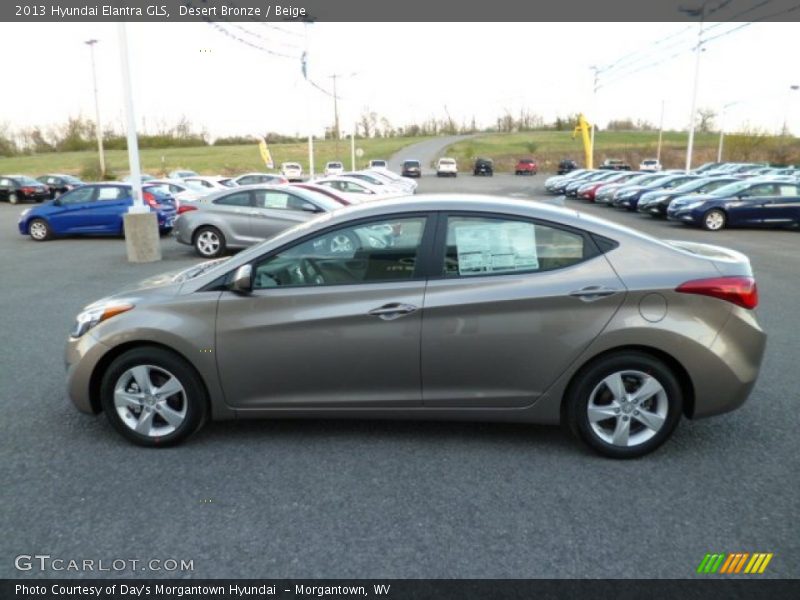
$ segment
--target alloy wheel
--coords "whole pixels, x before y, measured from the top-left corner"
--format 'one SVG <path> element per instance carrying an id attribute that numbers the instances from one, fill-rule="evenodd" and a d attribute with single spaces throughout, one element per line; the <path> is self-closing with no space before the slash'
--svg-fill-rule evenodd
<path id="1" fill-rule="evenodd" d="M 713 210 L 705 215 L 704 219 L 704 223 L 707 229 L 714 231 L 719 230 L 723 228 L 725 223 L 725 217 L 723 213 L 717 210 Z"/>
<path id="2" fill-rule="evenodd" d="M 151 365 L 139 365 L 125 371 L 118 379 L 114 387 L 113 398 L 114 406 L 121 421 L 131 430 L 141 435 L 153 438 L 163 437 L 172 433 L 182 425 L 187 415 L 188 402 L 186 393 L 182 384 L 175 376 L 164 368 Z"/>
<path id="3" fill-rule="evenodd" d="M 29 232 L 32 238 L 38 241 L 45 240 L 48 234 L 48 230 L 46 224 L 38 220 L 31 223 L 29 227 Z"/>
<path id="4" fill-rule="evenodd" d="M 221 243 L 219 237 L 214 231 L 207 230 L 200 233 L 196 241 L 196 246 L 199 252 L 205 256 L 214 256 L 219 251 Z"/>
<path id="5" fill-rule="evenodd" d="M 626 370 L 612 373 L 603 379 L 592 391 L 587 406 L 587 414 L 590 427 L 597 436 L 608 444 L 621 447 L 632 447 L 645 443 L 656 435 L 663 427 L 667 419 L 669 404 L 667 394 L 663 386 L 655 377 L 638 370 Z"/>

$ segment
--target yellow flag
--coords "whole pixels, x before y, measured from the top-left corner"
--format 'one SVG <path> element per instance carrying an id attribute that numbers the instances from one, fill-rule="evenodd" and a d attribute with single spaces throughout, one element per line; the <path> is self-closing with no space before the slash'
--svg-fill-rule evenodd
<path id="1" fill-rule="evenodd" d="M 271 169 L 275 167 L 269 150 L 267 144 L 265 140 L 261 140 L 259 144 L 259 150 L 262 158 L 267 168 Z"/>

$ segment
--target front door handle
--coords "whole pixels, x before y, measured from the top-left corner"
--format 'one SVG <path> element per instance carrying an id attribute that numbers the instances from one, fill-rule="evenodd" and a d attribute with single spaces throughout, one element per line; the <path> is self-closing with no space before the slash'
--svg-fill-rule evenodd
<path id="1" fill-rule="evenodd" d="M 569 295 L 580 299 L 583 301 L 588 302 L 616 294 L 620 290 L 599 285 L 592 285 L 570 292 Z"/>
<path id="2" fill-rule="evenodd" d="M 372 316 L 377 316 L 384 320 L 393 320 L 412 313 L 416 312 L 418 308 L 414 305 L 398 303 L 390 303 L 371 310 L 367 313 Z"/>

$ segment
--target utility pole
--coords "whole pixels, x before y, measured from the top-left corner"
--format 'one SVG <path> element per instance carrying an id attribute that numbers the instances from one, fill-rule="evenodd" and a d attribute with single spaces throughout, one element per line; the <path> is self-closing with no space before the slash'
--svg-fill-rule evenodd
<path id="1" fill-rule="evenodd" d="M 339 117 L 338 104 L 337 87 L 336 83 L 338 74 L 334 74 L 330 76 L 332 80 L 333 88 L 334 112 L 334 134 L 337 144 L 340 137 L 340 130 Z M 338 145 L 337 147 L 337 154 L 338 152 Z"/>
<path id="2" fill-rule="evenodd" d="M 309 86 L 309 90 L 306 97 L 306 115 L 308 131 L 308 153 L 309 179 L 313 180 L 314 176 L 314 158 L 313 135 L 313 128 L 311 122 L 311 83 L 308 79 L 307 65 L 308 55 L 308 31 L 309 21 L 305 21 L 304 26 L 304 49 L 301 60 L 301 66 L 303 75 Z"/>
<path id="3" fill-rule="evenodd" d="M 594 155 L 595 133 L 596 114 L 592 114 L 591 119 L 590 146 L 590 160 L 587 166 L 588 169 L 594 169 Z M 596 98 L 599 85 L 599 80 L 600 68 L 596 66 L 592 66 L 591 68 L 594 72 L 592 104 L 592 113 L 596 113 L 596 108 L 597 102 Z"/>
<path id="4" fill-rule="evenodd" d="M 739 101 L 736 101 L 723 105 L 720 117 L 720 133 L 718 145 L 717 160 L 718 164 L 722 162 L 724 138 L 725 126 L 725 120 L 727 109 L 739 103 Z"/>
<path id="5" fill-rule="evenodd" d="M 664 112 L 665 106 L 665 101 L 666 100 L 662 99 L 659 126 L 659 133 L 657 149 L 657 154 L 656 159 L 659 165 L 661 164 L 660 161 L 662 147 L 663 131 Z"/>
<path id="6" fill-rule="evenodd" d="M 691 106 L 690 114 L 689 133 L 685 167 L 686 173 L 691 170 L 693 148 L 694 142 L 696 111 L 696 104 L 699 79 L 700 57 L 703 50 L 702 46 L 703 42 L 702 37 L 704 25 L 705 11 L 707 0 L 702 3 L 699 9 L 681 9 L 679 10 L 692 16 L 700 16 L 697 45 L 695 49 L 696 54 L 694 74 L 694 79 Z"/>
<path id="7" fill-rule="evenodd" d="M 103 143 L 102 124 L 101 126 L 100 115 L 98 93 L 96 70 L 94 50 L 94 45 L 99 41 L 96 39 L 91 39 L 84 42 L 90 49 L 95 107 L 96 117 L 96 121 L 95 125 L 99 156 L 100 172 L 100 178 L 105 179 L 106 170 Z"/>
<path id="8" fill-rule="evenodd" d="M 356 163 L 355 140 L 355 133 L 357 126 L 355 123 L 350 135 L 351 141 L 351 170 L 356 172 Z"/>

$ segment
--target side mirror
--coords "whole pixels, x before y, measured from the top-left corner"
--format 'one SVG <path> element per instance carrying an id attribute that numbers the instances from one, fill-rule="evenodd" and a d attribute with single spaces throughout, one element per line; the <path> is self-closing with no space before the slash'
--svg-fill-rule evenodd
<path id="1" fill-rule="evenodd" d="M 229 284 L 229 289 L 234 292 L 244 294 L 249 294 L 252 290 L 252 266 L 248 264 L 239 267 L 235 272 L 232 279 Z"/>
<path id="2" fill-rule="evenodd" d="M 53 200 L 53 205 L 57 206 L 61 206 L 62 204 L 61 200 L 58 198 L 57 198 Z"/>
<path id="3" fill-rule="evenodd" d="M 303 211 L 315 213 L 320 212 L 319 208 L 313 204 L 308 202 L 306 202 L 301 205 L 301 210 Z"/>

